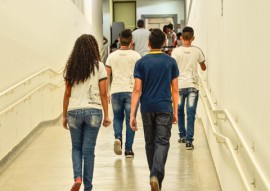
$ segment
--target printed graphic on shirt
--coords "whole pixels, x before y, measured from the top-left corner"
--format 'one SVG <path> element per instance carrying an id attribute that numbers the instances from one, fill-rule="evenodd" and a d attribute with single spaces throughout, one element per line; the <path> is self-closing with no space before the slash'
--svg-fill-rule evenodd
<path id="1" fill-rule="evenodd" d="M 100 95 L 99 92 L 99 88 L 96 86 L 90 85 L 90 87 L 88 91 L 88 96 L 89 102 L 87 103 L 92 104 L 101 105 Z"/>

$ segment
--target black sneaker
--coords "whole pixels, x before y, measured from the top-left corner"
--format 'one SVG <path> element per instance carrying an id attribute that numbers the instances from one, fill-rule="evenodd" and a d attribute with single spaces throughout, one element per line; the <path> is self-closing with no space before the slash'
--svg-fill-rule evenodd
<path id="1" fill-rule="evenodd" d="M 128 158 L 133 158 L 134 156 L 134 152 L 132 150 L 128 150 L 128 152 L 126 149 L 125 153 L 125 157 Z"/>
<path id="2" fill-rule="evenodd" d="M 193 150 L 194 149 L 194 145 L 191 143 L 186 143 L 186 150 Z"/>
<path id="3" fill-rule="evenodd" d="M 186 143 L 186 139 L 182 138 L 181 138 L 177 141 L 180 143 Z"/>
<path id="4" fill-rule="evenodd" d="M 120 155 L 122 155 L 122 143 L 121 139 L 115 139 L 114 146 L 114 150 L 115 154 Z"/>

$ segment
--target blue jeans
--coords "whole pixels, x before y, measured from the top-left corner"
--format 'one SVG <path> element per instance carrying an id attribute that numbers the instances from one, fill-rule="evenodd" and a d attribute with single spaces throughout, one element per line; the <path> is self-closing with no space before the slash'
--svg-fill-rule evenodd
<path id="1" fill-rule="evenodd" d="M 194 126 L 196 111 L 198 99 L 199 92 L 197 89 L 193 88 L 182 88 L 184 89 L 180 89 L 179 94 L 178 117 L 178 120 L 179 136 L 182 139 L 186 139 L 186 143 L 192 143 L 194 139 L 193 140 L 194 134 Z M 184 109 L 185 105 L 185 101 L 188 101 L 186 102 L 187 122 L 187 129 L 185 126 L 185 113 Z"/>
<path id="2" fill-rule="evenodd" d="M 132 147 L 134 139 L 135 133 L 130 127 L 130 121 L 131 101 L 131 94 L 133 93 L 127 92 L 123 92 L 119 93 L 115 93 L 111 95 L 112 106 L 114 117 L 113 121 L 114 135 L 116 139 L 122 139 L 123 123 L 125 117 L 126 125 L 126 135 L 125 150 L 129 150 L 128 151 L 132 150 Z"/>
<path id="3" fill-rule="evenodd" d="M 92 183 L 94 167 L 95 149 L 96 141 L 101 124 L 102 120 L 102 111 L 99 109 L 78 109 L 74 110 L 68 111 L 68 125 L 70 130 L 72 145 L 72 156 L 74 179 L 78 177 L 83 178 L 84 187 L 84 191 L 91 191 L 93 186 Z M 83 171 L 81 170 L 83 165 Z"/>
<path id="4" fill-rule="evenodd" d="M 160 188 L 165 175 L 165 166 L 170 145 L 170 141 L 172 124 L 172 120 L 173 116 L 172 113 L 160 113 L 156 112 L 158 113 L 142 113 L 142 117 L 144 132 L 145 142 L 145 146 L 148 164 L 150 172 L 150 177 L 154 176 L 158 178 L 160 186 Z"/>

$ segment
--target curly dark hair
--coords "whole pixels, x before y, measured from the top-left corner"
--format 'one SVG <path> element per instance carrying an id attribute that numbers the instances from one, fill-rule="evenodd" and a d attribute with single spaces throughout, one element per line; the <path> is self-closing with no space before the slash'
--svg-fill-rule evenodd
<path id="1" fill-rule="evenodd" d="M 72 87 L 75 83 L 77 84 L 85 82 L 92 75 L 90 74 L 95 75 L 95 66 L 98 70 L 99 68 L 99 61 L 101 60 L 99 52 L 98 44 L 94 36 L 87 34 L 82 34 L 76 41 L 74 47 L 70 56 L 66 64 L 63 75 L 66 82 Z"/>

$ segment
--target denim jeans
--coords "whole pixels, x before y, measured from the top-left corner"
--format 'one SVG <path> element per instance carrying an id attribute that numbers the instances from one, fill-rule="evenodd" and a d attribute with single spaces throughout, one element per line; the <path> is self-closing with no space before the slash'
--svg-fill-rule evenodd
<path id="1" fill-rule="evenodd" d="M 162 182 L 164 178 L 165 172 L 165 166 L 170 145 L 170 141 L 172 124 L 172 120 L 173 116 L 172 113 L 142 113 L 142 117 L 144 132 L 145 142 L 145 146 L 148 164 L 150 172 L 150 177 L 154 176 L 158 178 L 160 186 L 161 187 Z"/>
<path id="2" fill-rule="evenodd" d="M 180 89 L 179 94 L 178 117 L 178 120 L 179 136 L 182 139 L 186 139 L 186 143 L 192 143 L 194 139 L 193 140 L 194 134 L 194 126 L 196 111 L 198 99 L 199 92 L 197 89 L 193 88 L 182 88 L 184 89 Z M 185 104 L 186 101 L 187 124 L 187 128 L 185 125 L 185 112 L 184 110 Z"/>
<path id="3" fill-rule="evenodd" d="M 95 149 L 97 137 L 101 125 L 102 119 L 102 112 L 100 109 L 96 109 L 79 109 L 68 111 L 68 125 L 70 130 L 72 145 L 72 156 L 74 179 L 78 177 L 83 178 L 84 187 L 84 191 L 91 191 L 93 186 L 92 183 L 94 167 Z M 82 169 L 83 166 L 83 171 Z"/>
<path id="4" fill-rule="evenodd" d="M 131 92 L 122 92 L 120 93 L 115 93 L 111 95 L 112 106 L 114 117 L 113 121 L 114 135 L 116 139 L 122 139 L 123 123 L 125 117 L 126 125 L 126 135 L 125 150 L 132 150 L 132 147 L 134 139 L 135 133 L 130 127 L 130 121 L 131 101 Z"/>

